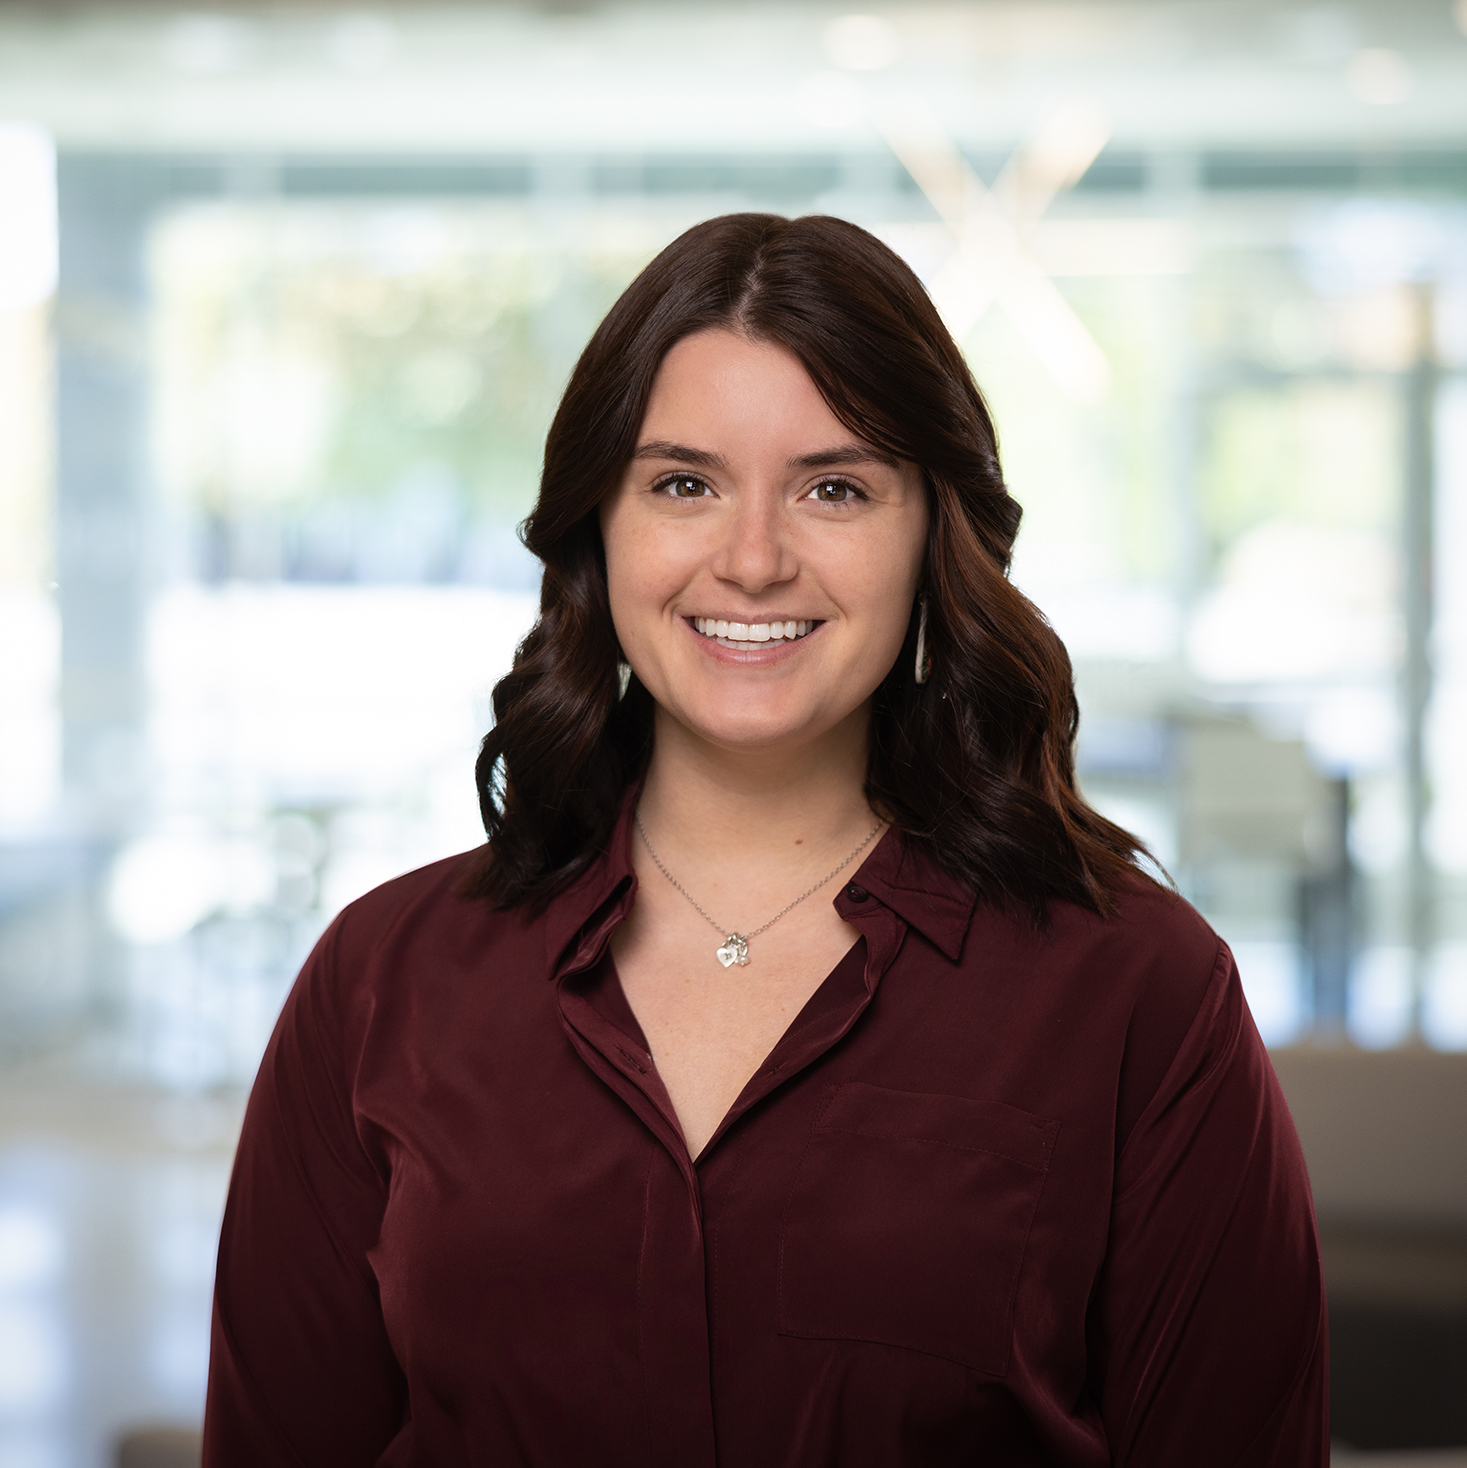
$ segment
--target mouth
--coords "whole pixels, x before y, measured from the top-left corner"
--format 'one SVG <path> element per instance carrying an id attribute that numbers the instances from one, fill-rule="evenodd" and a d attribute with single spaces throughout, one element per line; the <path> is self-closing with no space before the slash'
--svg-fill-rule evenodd
<path id="1" fill-rule="evenodd" d="M 747 651 L 758 645 L 774 643 L 791 643 L 806 637 L 821 624 L 820 620 L 780 620 L 750 623 L 705 617 L 693 617 L 687 619 L 700 636 L 732 650 Z"/>

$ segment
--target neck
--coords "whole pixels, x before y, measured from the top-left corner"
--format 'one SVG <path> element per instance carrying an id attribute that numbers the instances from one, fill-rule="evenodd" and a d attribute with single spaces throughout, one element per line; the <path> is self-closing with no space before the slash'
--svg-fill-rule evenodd
<path id="1" fill-rule="evenodd" d="M 686 863 L 707 860 L 725 867 L 764 860 L 799 866 L 841 842 L 858 840 L 876 821 L 864 795 L 869 714 L 864 706 L 840 725 L 806 745 L 780 750 L 733 750 L 699 739 L 659 709 L 656 718 L 654 749 L 640 805 L 642 819 L 658 848 Z"/>

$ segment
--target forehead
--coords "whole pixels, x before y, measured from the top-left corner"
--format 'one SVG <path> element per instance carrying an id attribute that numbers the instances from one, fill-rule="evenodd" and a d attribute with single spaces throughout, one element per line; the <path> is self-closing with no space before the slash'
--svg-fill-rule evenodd
<path id="1" fill-rule="evenodd" d="M 777 343 L 755 340 L 727 329 L 699 332 L 676 343 L 664 357 L 653 384 L 644 419 L 644 435 L 677 422 L 699 422 L 709 431 L 837 433 L 848 436 L 795 354 Z"/>

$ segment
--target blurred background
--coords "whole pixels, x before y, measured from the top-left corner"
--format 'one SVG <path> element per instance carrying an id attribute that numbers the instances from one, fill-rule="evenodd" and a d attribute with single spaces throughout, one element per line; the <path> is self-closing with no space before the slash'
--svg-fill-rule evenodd
<path id="1" fill-rule="evenodd" d="M 227 9 L 0 2 L 0 1468 L 102 1468 L 131 1428 L 174 1423 L 180 1463 L 202 1412 L 213 1251 L 242 1100 L 294 970 L 335 911 L 376 882 L 480 840 L 471 767 L 492 687 L 533 616 L 538 570 L 514 533 L 533 500 L 542 435 L 575 356 L 608 304 L 658 248 L 691 222 L 736 209 L 835 213 L 876 231 L 926 280 L 991 400 L 1024 522 L 1013 575 L 1068 642 L 1082 695 L 1079 765 L 1091 800 L 1137 832 L 1232 946 L 1306 1145 L 1325 1239 L 1339 1450 L 1446 1463 L 1467 1439 L 1467 0 L 1131 0 L 937 0 L 858 13 L 808 3 L 236 4 Z"/>

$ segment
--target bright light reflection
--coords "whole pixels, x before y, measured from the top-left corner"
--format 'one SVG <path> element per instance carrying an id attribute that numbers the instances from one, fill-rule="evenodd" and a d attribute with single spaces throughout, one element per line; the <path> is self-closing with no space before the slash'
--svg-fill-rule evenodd
<path id="1" fill-rule="evenodd" d="M 65 1333 L 58 1309 L 54 1305 L 22 1302 L 0 1305 L 0 1413 L 23 1416 L 41 1413 L 58 1405 L 64 1394 L 68 1365 Z"/>
<path id="2" fill-rule="evenodd" d="M 1433 956 L 1423 997 L 1422 1032 L 1428 1044 L 1440 1050 L 1467 1051 L 1467 942 L 1443 944 Z"/>
<path id="3" fill-rule="evenodd" d="M 46 1432 L 6 1431 L 0 1438 L 0 1468 L 70 1468 L 71 1460 L 53 1434 Z"/>
<path id="4" fill-rule="evenodd" d="M 1178 859 L 1176 823 L 1163 801 L 1114 795 L 1106 792 L 1092 794 L 1091 802 L 1101 814 L 1141 839 L 1157 862 L 1164 868 L 1171 869 Z"/>
<path id="5" fill-rule="evenodd" d="M 47 1284 L 59 1277 L 64 1263 L 63 1241 L 55 1225 L 40 1212 L 22 1207 L 0 1208 L 0 1290 L 7 1291 Z"/>
<path id="6" fill-rule="evenodd" d="M 1166 659 L 1175 653 L 1180 639 L 1180 617 L 1175 598 L 1164 588 L 1112 583 L 1079 588 L 1063 588 L 1043 581 L 1041 568 L 1026 564 L 1025 572 L 1038 571 L 1032 595 L 1064 642 L 1073 659 L 1110 659 L 1135 662 L 1152 662 Z M 1015 577 L 1027 591 L 1028 583 L 1023 577 Z"/>
<path id="7" fill-rule="evenodd" d="M 834 19 L 824 28 L 822 39 L 826 53 L 836 65 L 849 70 L 874 71 L 888 67 L 899 57 L 901 47 L 896 31 L 889 21 L 875 15 L 851 14 Z"/>
<path id="8" fill-rule="evenodd" d="M 1225 683 L 1389 676 L 1394 670 L 1399 638 L 1396 612 L 1390 595 L 1394 565 L 1388 542 L 1372 533 L 1270 521 L 1240 536 L 1228 553 L 1219 585 L 1201 600 L 1188 636 L 1191 665 L 1206 680 Z"/>
<path id="9" fill-rule="evenodd" d="M 0 230 L 0 310 L 19 310 L 41 303 L 54 291 L 57 275 L 57 220 L 54 146 L 49 136 L 38 127 L 22 123 L 0 124 L 0 218 L 5 224 Z"/>
<path id="10" fill-rule="evenodd" d="M 1300 234 L 1301 263 L 1314 286 L 1326 292 L 1392 284 L 1419 277 L 1434 267 L 1446 241 L 1438 212 L 1429 204 L 1413 201 L 1382 202 L 1372 198 L 1356 198 L 1314 214 Z"/>
<path id="11" fill-rule="evenodd" d="M 1246 999 L 1261 1037 L 1269 1047 L 1284 1045 L 1296 1040 L 1304 1027 L 1307 1017 L 1297 950 L 1287 942 L 1247 941 L 1230 944 L 1239 968 Z"/>
<path id="12" fill-rule="evenodd" d="M 1351 1039 L 1363 1048 L 1373 1049 L 1386 1048 L 1401 1043 L 1409 1033 L 1412 1007 L 1410 951 L 1404 946 L 1384 946 L 1371 947 L 1359 956 L 1351 982 L 1348 997 L 1347 1026 Z"/>
<path id="13" fill-rule="evenodd" d="M 171 1392 L 182 1394 L 202 1394 L 206 1386 L 209 1354 L 209 1322 L 207 1309 L 199 1312 L 175 1310 L 163 1318 L 154 1332 L 148 1347 L 149 1373 L 158 1384 Z"/>
<path id="14" fill-rule="evenodd" d="M 162 1225 L 153 1240 L 150 1251 L 154 1268 L 160 1278 L 173 1285 L 184 1286 L 211 1283 L 213 1279 L 219 1232 L 212 1221 L 206 1223 L 195 1220 L 178 1220 Z"/>
<path id="15" fill-rule="evenodd" d="M 239 887 L 231 887 L 217 844 L 198 837 L 163 835 L 135 841 L 123 849 L 114 863 L 107 891 L 108 914 L 119 933 L 133 943 L 160 943 L 183 936 Z M 269 872 L 249 884 L 261 900 L 271 887 Z"/>
<path id="16" fill-rule="evenodd" d="M 0 587 L 0 626 L 6 627 L 4 687 L 0 689 L 0 826 L 21 827 L 39 820 L 53 803 L 59 788 L 59 713 L 55 694 L 59 671 L 60 622 L 50 595 L 34 587 Z M 8 427 L 4 402 L 0 399 L 0 436 Z"/>
<path id="17" fill-rule="evenodd" d="M 488 694 L 536 615 L 537 596 L 466 587 L 332 587 L 235 585 L 217 589 L 178 585 L 158 598 L 149 623 L 156 749 L 171 785 L 185 799 L 224 780 L 231 787 L 323 802 L 382 798 L 424 777 L 445 757 L 471 755 L 487 724 Z M 479 840 L 471 775 L 466 770 L 458 809 Z"/>

